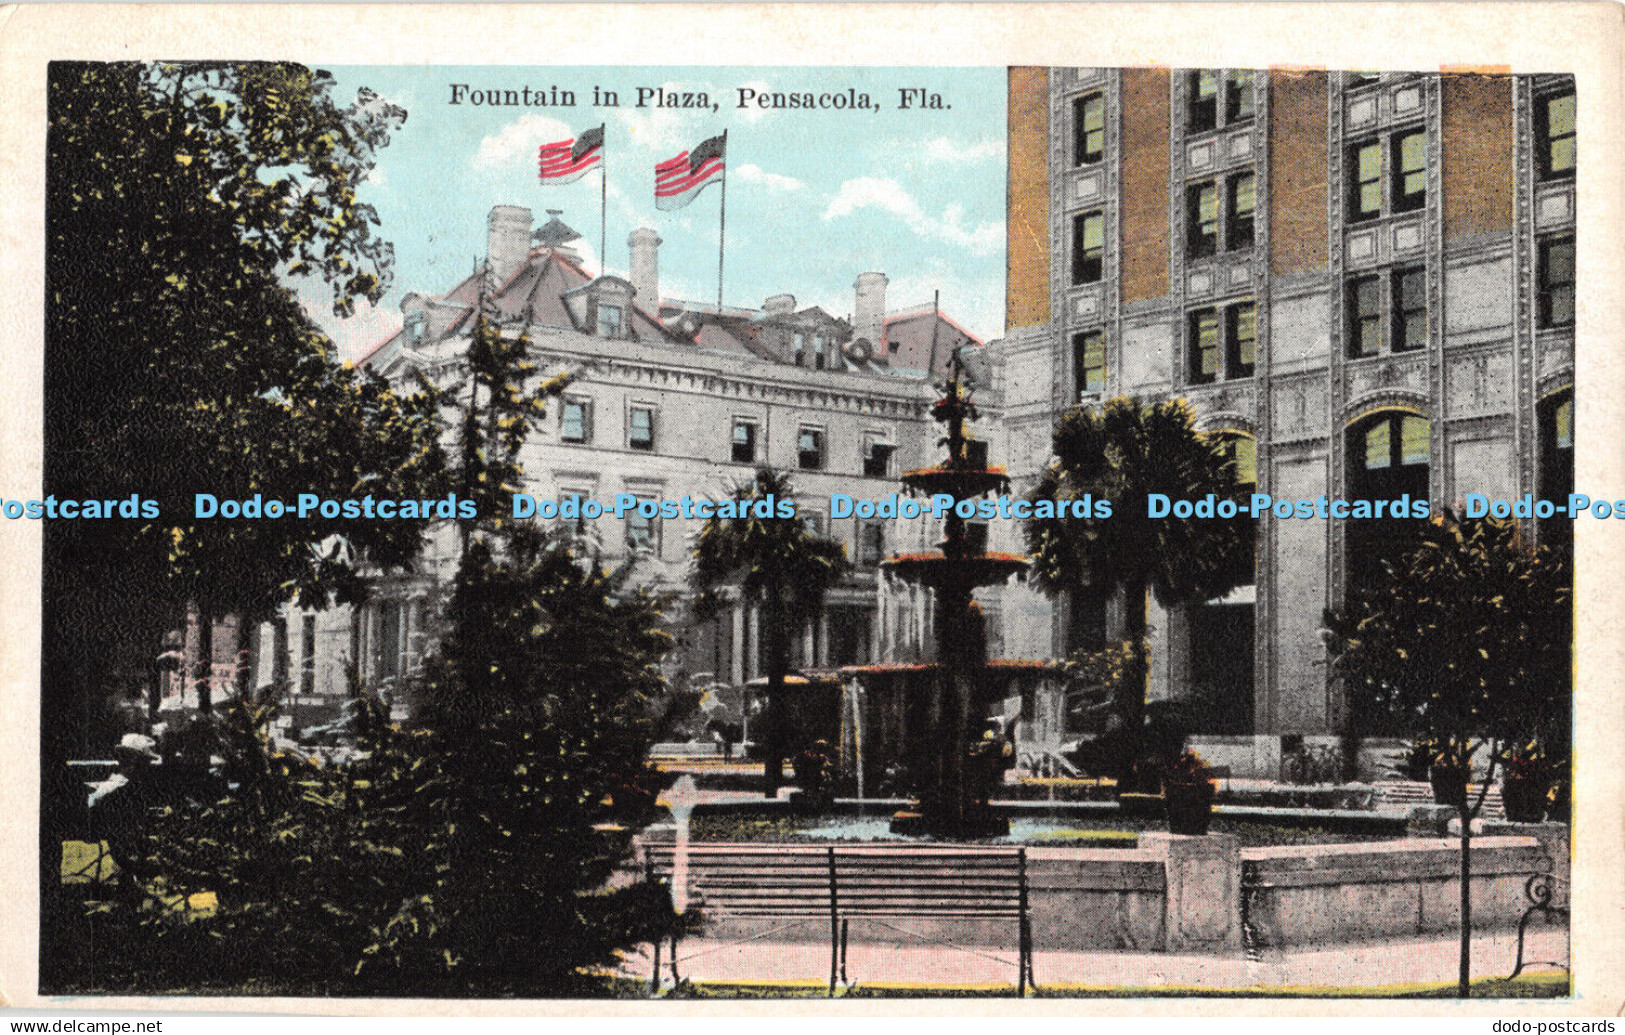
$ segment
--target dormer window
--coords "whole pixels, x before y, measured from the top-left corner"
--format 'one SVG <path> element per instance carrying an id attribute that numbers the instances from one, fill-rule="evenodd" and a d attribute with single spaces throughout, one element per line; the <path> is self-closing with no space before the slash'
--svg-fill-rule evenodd
<path id="1" fill-rule="evenodd" d="M 794 335 L 793 361 L 796 366 L 805 366 L 806 336 L 799 332 Z"/>
<path id="2" fill-rule="evenodd" d="M 419 311 L 408 316 L 405 322 L 405 328 L 408 336 L 413 343 L 419 343 L 423 341 L 427 331 L 428 317 L 427 312 Z"/>
<path id="3" fill-rule="evenodd" d="M 621 306 L 604 303 L 600 303 L 597 308 L 597 326 L 599 335 L 607 337 L 623 337 L 623 310 Z"/>

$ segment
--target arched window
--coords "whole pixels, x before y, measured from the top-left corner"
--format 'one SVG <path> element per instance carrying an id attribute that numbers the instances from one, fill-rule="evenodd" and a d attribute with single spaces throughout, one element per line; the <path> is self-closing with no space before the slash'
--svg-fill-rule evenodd
<path id="1" fill-rule="evenodd" d="M 1540 445 L 1538 478 L 1539 498 L 1562 506 L 1574 489 L 1574 394 L 1571 388 L 1542 400 L 1539 411 Z M 1541 541 L 1552 548 L 1566 553 L 1572 550 L 1572 520 L 1560 514 L 1541 520 L 1538 529 Z"/>
<path id="2" fill-rule="evenodd" d="M 1430 449 L 1430 423 L 1427 418 L 1402 411 L 1383 411 L 1358 421 L 1349 428 L 1347 439 L 1347 500 L 1382 502 L 1382 517 L 1346 518 L 1345 531 L 1347 587 L 1350 598 L 1370 591 L 1381 583 L 1386 563 L 1397 563 L 1414 545 L 1419 519 L 1407 517 L 1396 518 L 1390 513 L 1395 502 L 1428 500 Z"/>

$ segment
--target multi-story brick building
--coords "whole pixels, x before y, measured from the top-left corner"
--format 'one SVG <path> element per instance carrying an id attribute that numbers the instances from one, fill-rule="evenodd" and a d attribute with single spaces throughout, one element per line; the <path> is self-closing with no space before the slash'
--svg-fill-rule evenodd
<path id="1" fill-rule="evenodd" d="M 1566 495 L 1572 484 L 1575 90 L 1571 77 L 1538 75 L 1354 73 L 1297 70 L 1012 68 L 1009 75 L 1009 275 L 1006 338 L 998 347 L 1013 474 L 1028 485 L 1047 461 L 1052 421 L 1063 408 L 1120 394 L 1191 400 L 1203 431 L 1229 438 L 1239 478 L 1280 499 L 1426 497 L 1437 507 L 1478 491 L 1492 498 Z M 1164 614 L 1152 602 L 1153 698 L 1182 698 L 1201 719 L 1207 750 L 1221 765 L 1273 775 L 1283 738 L 1337 734 L 1345 714 L 1318 636 L 1323 608 L 1342 604 L 1405 533 L 1396 523 L 1263 518 L 1257 522 L 1254 582 L 1224 599 Z M 1007 599 L 1007 650 L 1027 657 L 1057 654 L 1120 627 L 1122 601 L 1051 601 L 1020 591 Z M 1567 537 L 1557 522 L 1543 522 L 1537 535 Z"/>
<path id="2" fill-rule="evenodd" d="M 845 545 L 855 573 L 829 596 L 822 617 L 806 629 L 793 660 L 808 669 L 871 662 L 881 644 L 918 640 L 914 612 L 905 606 L 888 607 L 883 630 L 876 583 L 878 563 L 886 554 L 934 542 L 931 524 L 830 515 L 830 494 L 873 500 L 897 491 L 899 471 L 931 462 L 935 438 L 929 370 L 941 372 L 954 348 L 979 341 L 930 304 L 887 314 L 887 276 L 869 271 L 856 276 L 851 317 L 837 317 L 780 293 L 757 309 L 707 306 L 661 298 L 659 287 L 659 236 L 647 228 L 630 234 L 630 276 L 588 274 L 571 244 L 578 237 L 557 216 L 535 230 L 529 209 L 500 205 L 491 211 L 485 245 L 498 323 L 504 334 L 528 334 L 536 363 L 548 374 L 570 370 L 576 378 L 562 397 L 550 403 L 546 425 L 532 434 L 522 457 L 527 493 L 542 501 L 578 496 L 608 504 L 624 493 L 642 499 L 721 498 L 762 464 L 790 474 L 804 520 Z M 257 683 L 285 678 L 298 702 L 342 699 L 352 658 L 364 683 L 385 686 L 416 674 L 433 642 L 435 616 L 456 568 L 455 535 L 445 527 L 413 571 L 382 574 L 365 606 L 296 614 L 262 632 Z M 401 379 L 416 371 L 442 381 L 460 376 L 483 274 L 475 273 L 441 295 L 409 294 L 402 301 L 403 327 L 361 361 L 386 377 Z M 676 681 L 740 684 L 760 675 L 757 616 L 736 602 L 715 620 L 691 621 L 680 606 L 672 613 L 680 644 L 669 669 Z M 590 521 L 607 563 L 633 562 L 636 580 L 686 596 L 692 537 L 702 522 L 631 516 Z"/>

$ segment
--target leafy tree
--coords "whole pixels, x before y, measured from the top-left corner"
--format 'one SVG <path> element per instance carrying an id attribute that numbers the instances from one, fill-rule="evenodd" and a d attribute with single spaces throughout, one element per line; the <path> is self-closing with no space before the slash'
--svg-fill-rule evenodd
<path id="1" fill-rule="evenodd" d="M 1498 771 L 1522 744 L 1555 736 L 1567 744 L 1572 640 L 1571 586 L 1565 563 L 1548 549 L 1525 541 L 1515 522 L 1493 519 L 1459 520 L 1447 513 L 1424 524 L 1417 549 L 1389 569 L 1379 588 L 1345 612 L 1327 614 L 1328 644 L 1352 706 L 1393 718 L 1427 748 L 1433 768 L 1457 774 L 1450 794 L 1461 825 L 1461 942 L 1459 995 L 1468 996 L 1471 927 L 1470 828 Z M 1478 795 L 1469 794 L 1468 777 L 1475 758 L 1485 765 Z"/>
<path id="2" fill-rule="evenodd" d="M 1229 521 L 1148 517 L 1148 496 L 1159 493 L 1174 499 L 1200 499 L 1211 493 L 1224 499 L 1234 491 L 1234 477 L 1215 442 L 1195 432 L 1192 411 L 1183 399 L 1150 404 L 1120 396 L 1099 407 L 1075 407 L 1060 415 L 1053 434 L 1054 457 L 1033 493 L 1034 500 L 1070 501 L 1088 498 L 1111 503 L 1110 517 L 1032 519 L 1025 528 L 1035 584 L 1053 595 L 1066 592 L 1104 596 L 1120 591 L 1126 603 L 1124 639 L 1133 645 L 1147 639 L 1146 593 L 1151 590 L 1164 608 L 1192 604 L 1223 595 L 1237 586 L 1236 552 L 1247 548 L 1237 525 Z M 1122 744 L 1115 767 L 1124 786 L 1131 782 L 1143 737 L 1148 652 L 1131 650 L 1125 658 L 1128 667 L 1114 711 Z"/>
<path id="3" fill-rule="evenodd" d="M 435 498 L 446 490 L 435 400 L 399 396 L 381 381 L 340 364 L 287 285 L 290 277 L 328 286 L 336 312 L 347 313 L 358 298 L 379 299 L 387 285 L 392 256 L 356 191 L 406 112 L 363 89 L 348 107 L 334 100 L 331 75 L 287 63 L 58 63 L 49 67 L 46 222 L 45 489 L 58 499 L 127 500 L 133 493 L 161 504 L 159 518 L 49 521 L 45 524 L 42 667 L 42 874 L 54 874 L 58 839 L 82 790 L 58 779 L 69 756 L 104 752 L 110 731 L 95 721 L 109 684 L 125 673 L 149 672 L 165 631 L 181 624 L 190 605 L 202 614 L 202 656 L 212 655 L 212 618 L 234 612 L 250 623 L 293 594 L 312 606 L 357 595 L 356 556 L 391 565 L 416 555 L 427 521 L 346 520 L 319 516 L 261 520 L 193 519 L 194 493 L 292 502 L 302 492 L 333 499 L 366 495 Z"/>
<path id="4" fill-rule="evenodd" d="M 284 281 L 300 276 L 329 286 L 336 312 L 349 312 L 358 298 L 378 299 L 388 284 L 392 252 L 373 232 L 378 218 L 355 192 L 406 112 L 363 89 L 348 108 L 333 100 L 331 76 L 295 64 L 215 63 L 54 63 L 49 72 L 45 489 L 59 498 L 125 499 L 136 492 L 162 506 L 159 519 L 49 522 L 45 530 L 45 697 L 48 762 L 68 754 L 74 731 L 90 736 L 89 709 L 118 659 L 152 659 L 161 636 L 194 604 L 205 620 L 235 612 L 252 621 L 295 591 L 309 605 L 354 596 L 356 552 L 387 565 L 415 556 L 426 522 L 328 519 L 202 520 L 191 518 L 194 493 L 290 501 L 303 491 L 331 499 L 369 494 L 429 498 L 444 490 L 433 400 L 400 398 L 381 382 L 340 365 Z M 311 544 L 346 535 L 355 551 L 312 551 Z"/>
<path id="5" fill-rule="evenodd" d="M 814 535 L 800 519 L 774 516 L 772 501 L 792 500 L 794 490 L 788 477 L 763 466 L 749 481 L 735 486 L 730 496 L 732 516 L 713 516 L 705 522 L 696 538 L 691 583 L 702 596 L 712 595 L 725 586 L 736 586 L 745 601 L 758 607 L 766 662 L 770 712 L 766 718 L 767 794 L 773 797 L 782 783 L 786 750 L 783 714 L 785 681 L 790 669 L 790 647 L 797 632 L 820 611 L 825 594 L 839 582 L 849 568 L 843 547 L 837 542 Z"/>

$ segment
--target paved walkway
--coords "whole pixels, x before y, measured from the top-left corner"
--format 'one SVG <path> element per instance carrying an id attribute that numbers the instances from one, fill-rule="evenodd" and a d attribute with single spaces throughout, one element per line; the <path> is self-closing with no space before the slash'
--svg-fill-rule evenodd
<path id="1" fill-rule="evenodd" d="M 1034 955 L 1034 977 L 1040 986 L 1068 985 L 1097 987 L 1238 989 L 1301 988 L 1369 988 L 1383 985 L 1453 983 L 1457 976 L 1459 940 L 1455 935 L 1264 951 L 1262 960 L 1158 953 L 1038 951 Z M 1014 949 L 854 943 L 848 949 L 847 976 L 854 983 L 954 985 L 1013 985 L 1016 979 Z M 816 984 L 829 981 L 829 942 L 756 941 L 737 945 L 694 937 L 678 944 L 678 971 L 685 978 L 701 982 L 794 983 Z M 1514 969 L 1516 931 L 1497 931 L 1473 938 L 1472 969 L 1473 978 L 1506 977 Z M 1539 961 L 1568 960 L 1568 930 L 1536 924 L 1529 932 L 1525 959 Z M 647 981 L 651 971 L 647 945 L 640 954 L 626 960 L 623 973 Z M 662 956 L 663 983 L 670 984 L 669 960 Z"/>

